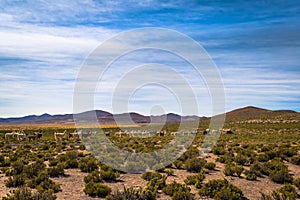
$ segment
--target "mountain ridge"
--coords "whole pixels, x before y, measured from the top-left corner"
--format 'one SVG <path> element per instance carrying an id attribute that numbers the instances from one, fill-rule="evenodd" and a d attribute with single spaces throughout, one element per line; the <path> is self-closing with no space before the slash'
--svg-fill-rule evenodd
<path id="1" fill-rule="evenodd" d="M 163 122 L 170 123 L 175 123 L 183 121 L 190 121 L 202 119 L 208 119 L 211 117 L 201 117 L 194 115 L 186 116 L 182 116 L 174 113 L 170 113 L 161 115 L 154 115 L 148 116 L 133 112 L 117 114 L 113 114 L 109 112 L 101 110 L 92 110 L 74 114 L 59 114 L 51 115 L 47 113 L 40 115 L 30 115 L 22 117 L 0 118 L 0 124 L 34 124 L 70 124 L 74 123 L 73 115 L 78 116 L 77 119 L 85 119 L 87 123 L 92 115 L 93 116 L 91 112 L 95 113 L 99 122 L 103 124 L 113 124 L 117 122 L 119 123 L 128 124 L 137 123 L 135 124 L 155 123 L 159 123 Z M 292 110 L 270 110 L 253 106 L 246 106 L 246 107 L 235 109 L 226 113 L 226 122 L 235 121 L 239 121 L 257 119 L 263 120 L 264 119 L 300 119 L 300 113 Z"/>

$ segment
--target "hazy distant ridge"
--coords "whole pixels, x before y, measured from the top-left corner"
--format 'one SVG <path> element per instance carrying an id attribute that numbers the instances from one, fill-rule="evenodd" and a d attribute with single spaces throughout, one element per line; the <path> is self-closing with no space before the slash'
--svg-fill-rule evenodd
<path id="1" fill-rule="evenodd" d="M 116 119 L 119 123 L 128 124 L 135 123 L 140 124 L 151 123 L 149 122 L 156 123 L 166 122 L 169 123 L 176 123 L 181 121 L 187 121 L 198 120 L 206 117 L 190 116 L 181 116 L 173 113 L 169 113 L 164 115 L 156 116 L 147 116 L 132 112 L 130 113 L 117 114 L 113 115 L 112 113 L 100 110 L 93 111 L 89 111 L 77 114 L 88 123 L 91 112 L 95 112 L 98 120 L 102 124 L 114 124 Z M 290 110 L 277 110 L 275 111 L 249 106 L 248 107 L 240 108 L 226 113 L 226 122 L 234 121 L 257 120 L 265 120 L 269 119 L 274 120 L 300 120 L 300 113 Z M 64 114 L 50 115 L 46 113 L 42 115 L 30 115 L 22 117 L 16 118 L 0 118 L 0 124 L 74 124 L 73 114 Z"/>

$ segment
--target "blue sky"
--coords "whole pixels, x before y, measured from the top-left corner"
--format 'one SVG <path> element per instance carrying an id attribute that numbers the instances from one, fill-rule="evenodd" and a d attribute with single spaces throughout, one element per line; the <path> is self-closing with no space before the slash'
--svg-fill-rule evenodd
<path id="1" fill-rule="evenodd" d="M 226 110 L 252 105 L 269 109 L 290 109 L 300 112 L 300 3 L 296 1 L 283 1 L 279 0 L 269 1 L 204 1 L 199 0 L 183 1 L 160 1 L 156 0 L 136 1 L 101 1 L 83 0 L 50 1 L 0 0 L 0 7 L 0 96 L 0 117 L 21 116 L 30 114 L 55 113 L 72 113 L 73 109 L 72 105 L 74 85 L 79 70 L 86 57 L 102 42 L 119 33 L 133 28 L 158 27 L 173 29 L 189 36 L 201 44 L 210 55 L 220 71 L 224 85 L 226 97 Z M 108 72 L 104 88 L 98 90 L 95 97 L 95 108 L 113 111 L 110 101 L 110 90 L 115 84 L 126 68 L 121 66 L 136 64 L 151 58 L 151 62 L 159 62 L 171 65 L 187 78 L 194 89 L 198 99 L 199 107 L 199 112 L 189 114 L 210 115 L 211 105 L 209 95 L 202 80 L 197 79 L 187 65 L 173 58 L 170 63 L 170 55 L 159 54 L 145 51 L 123 60 Z M 173 97 L 161 88 L 145 88 L 134 94 L 130 101 L 129 110 L 147 114 L 156 111 L 150 110 L 153 105 L 165 106 L 165 112 L 180 112 Z"/>

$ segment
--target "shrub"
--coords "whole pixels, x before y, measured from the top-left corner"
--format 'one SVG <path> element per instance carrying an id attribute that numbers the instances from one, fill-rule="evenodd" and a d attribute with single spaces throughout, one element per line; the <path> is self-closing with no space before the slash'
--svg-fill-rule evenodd
<path id="1" fill-rule="evenodd" d="M 213 154 L 218 155 L 224 155 L 226 153 L 225 148 L 226 147 L 220 146 L 215 146 L 214 148 L 213 146 L 212 152 Z"/>
<path id="2" fill-rule="evenodd" d="M 101 176 L 99 171 L 94 171 L 92 172 L 88 175 L 84 177 L 85 184 L 86 183 L 92 182 L 96 183 L 100 183 L 104 181 L 103 180 Z"/>
<path id="3" fill-rule="evenodd" d="M 24 172 L 28 178 L 31 178 L 38 175 L 38 173 L 44 170 L 46 166 L 43 162 L 44 161 L 39 160 L 37 161 L 36 162 L 26 166 L 24 169 Z"/>
<path id="4" fill-rule="evenodd" d="M 56 193 L 60 191 L 60 185 L 55 183 L 55 182 L 50 179 L 49 180 L 49 176 L 46 171 L 39 173 L 38 176 L 31 180 L 28 184 L 29 187 L 38 189 L 40 191 L 46 191 L 50 190 Z"/>
<path id="5" fill-rule="evenodd" d="M 277 190 L 274 191 L 269 195 L 262 193 L 261 194 L 261 200 L 296 200 L 298 195 L 297 194 L 295 189 L 292 185 L 288 184 L 286 185 L 285 185 L 281 188 Z"/>
<path id="6" fill-rule="evenodd" d="M 162 175 L 160 173 L 156 172 L 145 172 L 142 176 L 143 179 L 147 181 L 149 181 L 154 178 L 160 178 L 158 179 L 162 178 Z"/>
<path id="7" fill-rule="evenodd" d="M 18 160 L 16 161 L 13 163 L 12 163 L 11 167 L 12 165 L 12 174 L 16 175 L 21 174 L 24 168 L 24 163 L 22 161 Z"/>
<path id="8" fill-rule="evenodd" d="M 191 196 L 190 192 L 190 188 L 185 185 L 178 183 L 174 181 L 174 182 L 170 184 L 163 188 L 163 192 L 166 194 L 173 197 L 171 198 L 176 200 L 182 197 L 184 197 L 180 199 L 186 199 L 187 196 L 189 200 L 190 198 L 191 200 L 190 196 Z"/>
<path id="9" fill-rule="evenodd" d="M 296 178 L 296 180 L 295 178 L 293 182 L 295 186 L 299 189 L 300 189 L 300 178 Z"/>
<path id="10" fill-rule="evenodd" d="M 103 198 L 107 196 L 111 193 L 111 188 L 110 188 L 107 186 L 101 183 L 98 183 L 90 182 L 86 184 L 84 190 L 85 194 L 86 194 L 93 197 L 101 197 Z"/>
<path id="11" fill-rule="evenodd" d="M 253 163 L 250 167 L 250 172 L 251 174 L 255 174 L 256 176 L 261 177 L 264 175 L 262 174 L 268 174 L 268 170 L 267 172 L 268 169 L 264 167 L 264 166 L 257 162 Z"/>
<path id="12" fill-rule="evenodd" d="M 110 195 L 105 198 L 108 200 L 126 200 L 155 200 L 156 198 L 156 193 L 155 193 L 151 191 L 146 189 L 144 190 L 139 189 L 129 188 L 124 187 L 124 190 L 122 191 L 118 191 L 114 194 Z"/>
<path id="13" fill-rule="evenodd" d="M 4 200 L 55 200 L 56 198 L 56 196 L 52 193 L 48 191 L 40 191 L 33 193 L 30 189 L 26 188 L 20 188 L 18 189 L 13 191 L 5 197 L 1 198 Z"/>
<path id="14" fill-rule="evenodd" d="M 194 199 L 194 195 L 190 193 L 191 192 L 187 189 L 184 188 L 186 187 L 179 187 L 177 191 L 175 191 L 172 197 L 172 200 L 192 200 Z"/>
<path id="15" fill-rule="evenodd" d="M 148 189 L 156 192 L 158 190 L 163 189 L 166 185 L 166 177 L 164 176 L 161 177 L 163 178 L 158 178 L 158 177 L 151 179 L 148 183 L 146 187 Z"/>
<path id="16" fill-rule="evenodd" d="M 240 177 L 242 173 L 244 170 L 243 166 L 238 165 L 234 167 L 236 168 L 234 169 L 237 176 Z"/>
<path id="17" fill-rule="evenodd" d="M 202 158 L 189 158 L 191 159 L 187 159 L 185 163 L 185 168 L 187 171 L 194 172 L 200 172 L 202 168 L 203 168 L 206 163 L 206 160 Z"/>
<path id="18" fill-rule="evenodd" d="M 289 173 L 287 169 L 284 168 L 278 171 L 275 170 L 271 172 L 269 176 L 271 180 L 275 182 L 276 183 L 281 183 L 279 184 L 287 183 L 291 183 L 293 179 L 292 180 L 292 176 Z"/>
<path id="19" fill-rule="evenodd" d="M 296 165 L 300 165 L 300 156 L 298 155 L 299 156 L 295 156 L 291 158 L 291 163 L 295 164 Z"/>
<path id="20" fill-rule="evenodd" d="M 238 200 L 242 198 L 243 196 L 243 194 L 241 190 L 235 186 L 229 183 L 228 182 L 226 179 L 220 179 L 218 180 L 211 180 L 203 185 L 199 191 L 199 195 L 205 196 L 216 199 L 223 199 Z"/>
<path id="21" fill-rule="evenodd" d="M 104 170 L 102 169 L 100 170 L 100 174 L 102 179 L 105 180 L 115 181 L 120 175 L 119 173 L 115 171 L 111 168 L 106 169 L 108 170 Z"/>
<path id="22" fill-rule="evenodd" d="M 24 185 L 25 184 L 25 180 L 23 176 L 24 175 L 13 175 L 15 176 L 10 176 L 5 182 L 6 187 L 19 187 Z"/>
<path id="23" fill-rule="evenodd" d="M 205 164 L 204 167 L 205 168 L 210 170 L 214 170 L 216 166 L 216 164 L 211 162 L 209 162 Z"/>
<path id="24" fill-rule="evenodd" d="M 239 165 L 245 165 L 248 161 L 248 160 L 247 156 L 243 155 L 239 153 L 239 154 L 236 155 L 234 159 L 235 162 Z"/>
<path id="25" fill-rule="evenodd" d="M 58 166 L 50 167 L 48 168 L 47 171 L 49 175 L 49 176 L 53 178 L 54 177 L 64 176 L 65 175 L 64 170 L 64 166 L 61 164 L 56 165 Z"/>
<path id="26" fill-rule="evenodd" d="M 10 166 L 10 164 L 9 159 L 5 158 L 5 156 L 1 154 L 0 155 L 0 167 L 6 167 Z"/>
<path id="27" fill-rule="evenodd" d="M 257 177 L 255 173 L 254 173 L 250 170 L 245 172 L 246 176 L 246 179 L 252 181 L 257 180 Z"/>
<path id="28" fill-rule="evenodd" d="M 199 173 L 195 175 L 187 176 L 187 178 L 183 181 L 188 185 L 193 185 L 197 188 L 199 188 L 197 189 L 201 188 L 202 181 L 205 179 L 205 175 L 204 174 L 200 172 L 201 173 Z"/>
<path id="29" fill-rule="evenodd" d="M 91 172 L 98 169 L 99 168 L 97 162 L 94 158 L 90 157 L 84 157 L 79 160 L 79 162 L 78 166 L 82 172 Z"/>
<path id="30" fill-rule="evenodd" d="M 235 172 L 235 165 L 231 164 L 226 164 L 224 171 L 224 174 L 227 176 L 234 176 Z"/>

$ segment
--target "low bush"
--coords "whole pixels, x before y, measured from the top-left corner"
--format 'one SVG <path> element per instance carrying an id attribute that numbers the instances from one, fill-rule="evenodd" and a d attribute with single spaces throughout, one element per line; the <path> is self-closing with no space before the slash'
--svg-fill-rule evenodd
<path id="1" fill-rule="evenodd" d="M 92 172 L 88 175 L 84 177 L 85 184 L 86 183 L 92 182 L 96 183 L 100 183 L 104 181 L 103 180 L 101 176 L 99 171 L 94 171 Z"/>
<path id="2" fill-rule="evenodd" d="M 199 188 L 197 189 L 201 188 L 202 181 L 205 179 L 205 175 L 201 172 L 195 175 L 187 176 L 187 178 L 183 181 L 188 185 L 193 185 L 197 188 Z"/>
<path id="3" fill-rule="evenodd" d="M 248 161 L 248 157 L 244 155 L 239 153 L 239 154 L 236 155 L 234 159 L 235 162 L 239 165 L 245 165 Z"/>
<path id="4" fill-rule="evenodd" d="M 269 176 L 271 180 L 275 182 L 276 183 L 281 183 L 279 184 L 287 183 L 291 183 L 293 180 L 292 176 L 289 173 L 287 169 L 283 168 L 284 169 L 281 169 L 277 171 L 275 170 L 271 172 Z"/>
<path id="5" fill-rule="evenodd" d="M 233 164 L 226 164 L 224 171 L 225 176 L 234 176 L 235 172 L 235 165 Z"/>
<path id="6" fill-rule="evenodd" d="M 300 178 L 296 178 L 296 180 L 295 178 L 293 182 L 295 186 L 299 189 L 300 189 Z"/>
<path id="7" fill-rule="evenodd" d="M 162 178 L 162 175 L 160 173 L 156 172 L 145 172 L 142 176 L 143 179 L 147 181 L 149 181 L 154 178 L 160 178 L 158 179 Z"/>
<path id="8" fill-rule="evenodd" d="M 243 196 L 243 194 L 241 190 L 235 186 L 231 184 L 225 179 L 221 179 L 217 180 L 211 180 L 208 182 L 202 185 L 201 189 L 199 191 L 199 195 L 204 196 L 210 197 L 211 198 L 223 200 L 223 199 L 238 200 L 242 198 Z"/>
<path id="9" fill-rule="evenodd" d="M 82 158 L 79 161 L 78 167 L 79 167 L 82 172 L 91 172 L 98 169 L 99 168 L 98 165 L 97 161 L 92 157 L 90 156 Z"/>
<path id="10" fill-rule="evenodd" d="M 261 193 L 261 200 L 296 200 L 298 196 L 294 187 L 295 186 L 289 185 L 291 184 L 286 184 L 281 188 L 272 192 L 272 193 L 268 195 L 268 194 Z"/>
<path id="11" fill-rule="evenodd" d="M 247 170 L 246 172 L 245 170 L 246 180 L 253 181 L 257 180 L 257 176 L 253 171 L 249 170 Z"/>
<path id="12" fill-rule="evenodd" d="M 120 176 L 119 172 L 115 171 L 111 168 L 109 168 L 105 170 L 101 169 L 100 172 L 100 174 L 102 179 L 108 181 L 116 181 L 116 179 Z"/>
<path id="13" fill-rule="evenodd" d="M 189 158 L 191 159 L 187 159 L 185 163 L 185 168 L 187 171 L 194 172 L 200 172 L 206 163 L 206 160 L 202 158 Z"/>
<path id="14" fill-rule="evenodd" d="M 204 168 L 211 170 L 215 170 L 216 164 L 212 162 L 207 162 L 209 163 L 205 163 Z"/>
<path id="15" fill-rule="evenodd" d="M 183 184 L 178 183 L 174 181 L 174 182 L 170 184 L 163 188 L 163 192 L 168 195 L 172 197 L 173 200 L 188 199 L 193 199 L 193 195 L 190 192 L 190 188 Z"/>
<path id="16" fill-rule="evenodd" d="M 13 191 L 9 194 L 1 199 L 6 200 L 55 200 L 56 198 L 56 196 L 52 193 L 48 191 L 44 191 L 32 192 L 30 189 L 26 188 L 20 188 L 18 189 Z"/>
<path id="17" fill-rule="evenodd" d="M 10 176 L 5 182 L 5 186 L 10 188 L 11 187 L 16 187 L 14 188 L 22 186 L 25 184 L 25 179 L 23 175 L 13 175 L 15 176 Z"/>
<path id="18" fill-rule="evenodd" d="M 49 175 L 49 176 L 53 178 L 54 177 L 64 176 L 65 175 L 64 171 L 64 167 L 63 164 L 58 164 L 57 166 L 51 167 L 48 168 L 47 171 Z"/>
<path id="19" fill-rule="evenodd" d="M 103 198 L 107 196 L 111 193 L 111 188 L 101 183 L 98 183 L 90 182 L 86 184 L 84 190 L 85 194 L 86 194 L 93 197 L 99 197 Z"/>
<path id="20" fill-rule="evenodd" d="M 127 188 L 125 186 L 123 191 L 118 191 L 114 194 L 110 195 L 105 198 L 108 200 L 155 200 L 156 198 L 156 193 L 155 193 L 152 191 L 146 189 L 144 190 L 141 189 Z"/>

